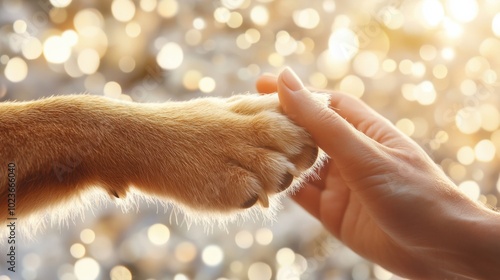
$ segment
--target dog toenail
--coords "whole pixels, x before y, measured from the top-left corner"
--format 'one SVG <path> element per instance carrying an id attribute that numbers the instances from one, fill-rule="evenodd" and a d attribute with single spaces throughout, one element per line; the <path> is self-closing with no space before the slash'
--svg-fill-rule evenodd
<path id="1" fill-rule="evenodd" d="M 255 196 L 248 200 L 244 203 L 243 203 L 241 207 L 244 209 L 252 207 L 258 200 L 258 195 L 255 195 Z"/>
<path id="2" fill-rule="evenodd" d="M 286 190 L 291 184 L 294 178 L 292 174 L 288 173 L 287 173 L 280 186 L 278 189 L 280 192 Z"/>

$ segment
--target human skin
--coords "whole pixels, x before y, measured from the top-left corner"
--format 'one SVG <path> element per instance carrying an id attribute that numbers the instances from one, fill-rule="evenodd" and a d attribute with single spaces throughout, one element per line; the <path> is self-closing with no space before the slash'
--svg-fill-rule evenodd
<path id="1" fill-rule="evenodd" d="M 294 196 L 295 201 L 316 218 L 338 239 L 362 256 L 401 276 L 416 279 L 497 279 L 500 274 L 500 214 L 468 198 L 456 186 L 416 143 L 398 130 L 387 120 L 358 99 L 344 93 L 330 92 L 331 98 L 330 108 L 321 107 L 310 98 L 311 94 L 291 69 L 287 68 L 278 76 L 264 75 L 259 78 L 256 85 L 259 92 L 264 93 L 278 92 L 283 110 L 290 118 L 309 132 L 316 143 L 329 155 L 330 159 L 319 172 L 319 179 L 311 179 Z"/>

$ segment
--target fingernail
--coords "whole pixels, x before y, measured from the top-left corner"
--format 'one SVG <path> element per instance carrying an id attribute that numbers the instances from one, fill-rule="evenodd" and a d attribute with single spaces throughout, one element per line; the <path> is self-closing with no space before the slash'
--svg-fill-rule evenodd
<path id="1" fill-rule="evenodd" d="M 301 80 L 291 68 L 287 67 L 282 73 L 282 78 L 284 82 L 288 89 L 292 91 L 296 91 L 300 90 L 304 88 L 304 86 Z"/>

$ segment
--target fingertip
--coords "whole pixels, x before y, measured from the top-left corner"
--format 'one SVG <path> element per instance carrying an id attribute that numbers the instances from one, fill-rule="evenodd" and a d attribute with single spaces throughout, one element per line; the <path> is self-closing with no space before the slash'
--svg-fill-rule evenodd
<path id="1" fill-rule="evenodd" d="M 260 93 L 264 93 L 264 94 L 277 92 L 277 83 L 278 79 L 275 75 L 268 73 L 264 73 L 257 79 L 256 84 L 257 91 Z"/>

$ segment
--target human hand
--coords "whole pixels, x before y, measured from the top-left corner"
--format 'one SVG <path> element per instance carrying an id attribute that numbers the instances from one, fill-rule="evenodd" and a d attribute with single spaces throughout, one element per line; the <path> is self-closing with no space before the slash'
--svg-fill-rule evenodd
<path id="1" fill-rule="evenodd" d="M 500 215 L 471 200 L 458 190 L 442 171 L 416 143 L 400 132 L 387 120 L 358 99 L 342 93 L 331 92 L 331 109 L 320 106 L 310 98 L 311 93 L 290 69 L 286 69 L 278 77 L 262 75 L 257 82 L 257 90 L 262 93 L 278 92 L 283 110 L 290 118 L 309 132 L 315 141 L 331 158 L 319 172 L 319 179 L 312 179 L 293 197 L 301 206 L 322 222 L 324 226 L 340 240 L 361 255 L 404 277 L 429 279 L 440 278 L 467 278 L 471 277 L 492 278 L 500 273 L 498 264 L 500 247 L 498 240 L 500 233 Z"/>

